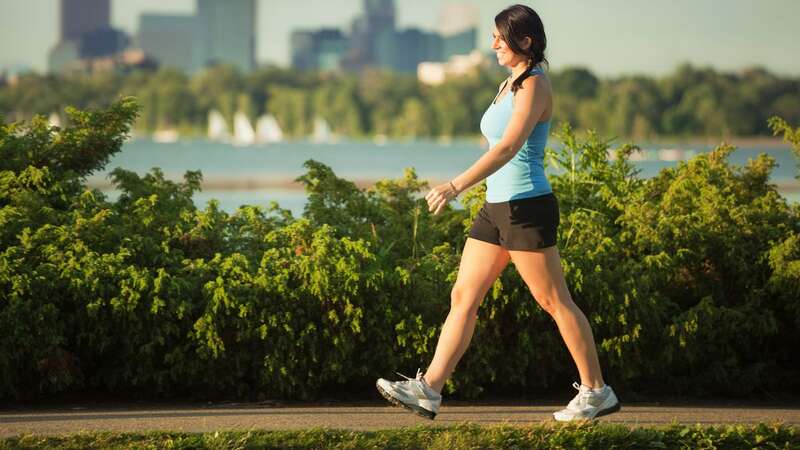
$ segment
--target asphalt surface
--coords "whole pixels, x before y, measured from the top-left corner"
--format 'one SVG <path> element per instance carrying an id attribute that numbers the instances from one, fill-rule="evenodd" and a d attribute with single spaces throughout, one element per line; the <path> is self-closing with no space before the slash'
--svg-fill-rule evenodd
<path id="1" fill-rule="evenodd" d="M 418 416 L 402 408 L 379 402 L 348 404 L 313 405 L 256 403 L 189 404 L 175 405 L 132 404 L 122 405 L 61 405 L 53 407 L 7 407 L 0 409 L 0 438 L 25 434 L 52 435 L 91 431 L 138 432 L 150 431 L 207 432 L 233 430 L 287 430 L 320 427 L 357 430 L 374 430 L 422 425 L 447 426 L 468 422 L 487 426 L 500 425 L 524 426 L 553 421 L 551 413 L 564 406 L 555 404 L 478 404 L 453 401 L 443 405 L 434 421 Z M 781 423 L 800 427 L 800 405 L 775 406 L 747 404 L 642 404 L 623 404 L 621 411 L 598 419 L 599 421 L 637 426 L 667 425 L 671 423 L 708 425 L 723 424 Z"/>

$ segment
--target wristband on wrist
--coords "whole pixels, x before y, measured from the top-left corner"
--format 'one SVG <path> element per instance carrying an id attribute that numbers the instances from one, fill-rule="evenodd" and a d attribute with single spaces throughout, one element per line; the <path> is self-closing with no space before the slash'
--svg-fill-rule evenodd
<path id="1" fill-rule="evenodd" d="M 449 181 L 449 183 L 454 192 L 455 192 L 456 196 L 457 196 L 459 192 L 458 191 L 452 182 L 453 181 Z"/>

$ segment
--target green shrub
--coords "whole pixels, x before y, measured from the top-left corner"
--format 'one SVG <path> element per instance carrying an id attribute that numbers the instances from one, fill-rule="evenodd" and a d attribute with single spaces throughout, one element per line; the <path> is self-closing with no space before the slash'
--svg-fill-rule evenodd
<path id="1" fill-rule="evenodd" d="M 37 398 L 61 392 L 96 390 L 140 396 L 317 398 L 331 388 L 370 391 L 376 377 L 424 366 L 431 359 L 449 304 L 466 232 L 484 199 L 485 184 L 463 195 L 464 210 L 448 209 L 434 217 L 421 197 L 429 187 L 410 168 L 399 180 L 383 180 L 367 191 L 337 177 L 329 167 L 310 159 L 301 180 L 310 198 L 301 218 L 273 203 L 269 208 L 242 206 L 230 215 L 214 201 L 199 210 L 191 200 L 203 181 L 200 172 L 187 172 L 182 182 L 169 181 L 157 168 L 143 176 L 117 168 L 110 176 L 120 198 L 110 203 L 101 191 L 86 189 L 84 179 L 119 151 L 138 109 L 133 99 L 123 99 L 100 111 L 71 111 L 67 128 L 50 128 L 43 118 L 0 128 L 0 398 Z M 627 159 L 637 148 L 623 145 L 609 162 L 610 144 L 592 133 L 580 141 L 568 126 L 558 133 L 563 145 L 548 155 L 559 171 L 551 179 L 563 216 L 558 241 L 570 290 L 592 325 L 608 381 L 629 394 L 657 387 L 668 393 L 744 395 L 775 387 L 797 386 L 797 349 L 785 343 L 800 341 L 800 208 L 786 202 L 767 181 L 774 162 L 762 155 L 744 167 L 731 167 L 725 159 L 734 149 L 725 145 L 643 181 Z M 481 307 L 472 345 L 444 390 L 473 398 L 490 386 L 497 393 L 512 388 L 551 388 L 577 374 L 553 320 L 539 308 L 512 265 L 495 283 Z M 797 146 L 797 132 L 776 119 L 772 126 Z"/>

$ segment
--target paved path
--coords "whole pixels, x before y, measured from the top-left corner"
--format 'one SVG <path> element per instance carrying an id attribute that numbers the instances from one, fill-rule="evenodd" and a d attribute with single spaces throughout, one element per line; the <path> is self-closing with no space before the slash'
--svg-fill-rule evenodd
<path id="1" fill-rule="evenodd" d="M 325 406 L 267 405 L 252 403 L 243 404 L 189 405 L 145 405 L 141 404 L 106 406 L 6 409 L 0 409 L 0 438 L 26 433 L 49 434 L 71 433 L 81 431 L 116 431 L 133 432 L 155 430 L 166 430 L 188 432 L 204 432 L 226 430 L 271 429 L 295 429 L 321 427 L 361 430 L 371 430 L 419 425 L 447 426 L 465 422 L 487 425 L 507 424 L 523 426 L 552 420 L 551 412 L 564 406 L 556 405 L 480 405 L 452 402 L 443 406 L 434 422 L 427 420 L 398 407 L 379 403 L 339 404 Z M 800 427 L 800 405 L 779 407 L 746 405 L 702 406 L 651 404 L 624 404 L 620 412 L 597 419 L 606 422 L 627 424 L 632 426 L 669 424 L 674 421 L 684 424 L 706 424 L 780 422 Z"/>

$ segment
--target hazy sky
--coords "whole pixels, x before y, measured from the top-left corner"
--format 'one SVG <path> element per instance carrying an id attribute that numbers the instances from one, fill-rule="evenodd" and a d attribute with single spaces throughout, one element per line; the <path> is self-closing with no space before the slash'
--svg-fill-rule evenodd
<path id="1" fill-rule="evenodd" d="M 602 76 L 637 73 L 656 75 L 668 74 L 681 62 L 712 66 L 721 70 L 737 70 L 748 65 L 761 65 L 778 74 L 800 76 L 800 32 L 797 25 L 800 14 L 800 0 L 676 0 L 668 1 L 630 0 L 540 0 L 524 2 L 538 11 L 543 20 L 548 38 L 547 56 L 554 70 L 569 65 L 582 65 Z M 362 0 L 258 0 L 257 61 L 287 65 L 289 60 L 288 38 L 291 30 L 297 28 L 335 27 L 346 28 L 354 17 L 361 13 Z M 59 0 L 0 0 L 0 66 L 26 65 L 40 71 L 46 70 L 47 53 L 57 40 Z M 512 2 L 492 0 L 395 0 L 399 27 L 415 26 L 434 31 L 438 25 L 440 7 L 446 3 L 467 3 L 478 5 L 480 13 L 479 48 L 488 49 L 494 14 Z M 112 0 L 112 24 L 130 33 L 135 32 L 141 12 L 193 13 L 195 0 Z"/>

